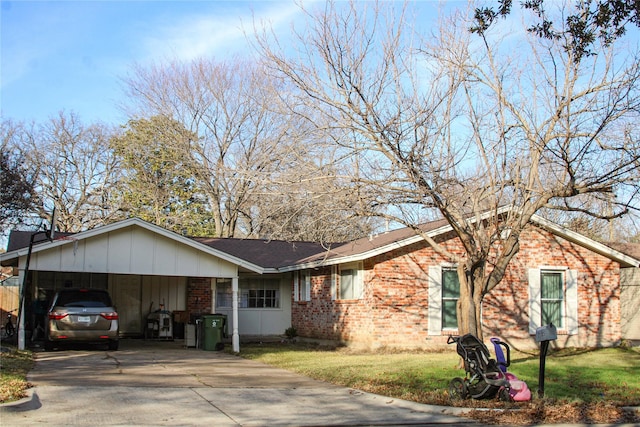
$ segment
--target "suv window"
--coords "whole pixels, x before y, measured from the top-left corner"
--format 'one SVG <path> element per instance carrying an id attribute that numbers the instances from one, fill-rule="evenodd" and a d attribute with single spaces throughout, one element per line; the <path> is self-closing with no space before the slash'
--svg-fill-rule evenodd
<path id="1" fill-rule="evenodd" d="M 109 295 L 105 291 L 87 290 L 70 290 L 66 291 L 61 291 L 54 305 L 56 306 L 71 307 L 111 307 L 112 305 Z"/>

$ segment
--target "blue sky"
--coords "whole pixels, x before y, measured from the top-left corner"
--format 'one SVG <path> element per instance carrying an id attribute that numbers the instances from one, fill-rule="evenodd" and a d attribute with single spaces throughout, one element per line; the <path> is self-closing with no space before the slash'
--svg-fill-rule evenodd
<path id="1" fill-rule="evenodd" d="M 119 81 L 136 62 L 142 64 L 169 59 L 189 60 L 199 56 L 225 57 L 247 51 L 247 41 L 243 30 L 251 30 L 254 20 L 271 22 L 278 31 L 288 31 L 300 10 L 292 1 L 256 1 L 252 2 L 199 0 L 195 1 L 152 1 L 140 0 L 118 1 L 9 1 L 1 0 L 1 83 L 0 102 L 2 118 L 23 121 L 44 122 L 62 110 L 76 112 L 85 123 L 98 121 L 123 125 L 126 119 L 116 106 L 122 97 Z"/>
<path id="2" fill-rule="evenodd" d="M 251 31 L 254 22 L 269 22 L 281 40 L 289 34 L 292 22 L 301 23 L 302 13 L 292 0 L 232 1 L 210 0 L 82 0 L 42 1 L 22 0 L 12 1 L 0 0 L 0 111 L 3 119 L 43 122 L 63 111 L 76 112 L 85 123 L 100 121 L 117 125 L 126 123 L 127 119 L 117 107 L 123 98 L 120 81 L 136 62 L 143 65 L 172 59 L 189 60 L 201 56 L 220 58 L 248 52 L 245 31 Z M 436 0 L 416 0 L 421 12 L 432 18 L 443 2 Z M 455 0 L 445 3 L 451 7 L 463 7 L 467 2 Z M 631 25 L 630 32 L 637 35 L 638 30 Z"/>

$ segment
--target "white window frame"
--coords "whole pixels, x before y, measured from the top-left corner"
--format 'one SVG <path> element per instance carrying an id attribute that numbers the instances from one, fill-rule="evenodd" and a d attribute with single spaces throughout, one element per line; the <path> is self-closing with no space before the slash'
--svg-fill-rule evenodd
<path id="1" fill-rule="evenodd" d="M 232 308 L 232 280 L 224 278 L 217 278 L 212 281 L 215 283 L 215 308 L 217 309 L 221 308 L 225 309 Z"/>
<path id="2" fill-rule="evenodd" d="M 283 303 L 282 302 L 281 281 L 278 279 L 271 279 L 250 277 L 239 280 L 238 299 L 239 308 L 250 310 L 282 310 Z M 276 306 L 251 307 L 250 301 L 260 301 L 258 300 L 272 301 Z M 273 293 L 273 296 L 267 296 L 267 293 Z M 255 296 L 256 292 L 264 294 Z"/>
<path id="3" fill-rule="evenodd" d="M 542 316 L 541 301 L 541 272 L 559 272 L 563 273 L 563 289 L 564 295 L 562 311 L 563 319 L 563 327 L 558 329 L 569 335 L 574 335 L 578 334 L 578 298 L 577 271 L 566 267 L 550 266 L 542 266 L 538 268 L 530 268 L 528 272 L 529 296 L 529 332 L 532 336 L 541 325 Z"/>
<path id="4" fill-rule="evenodd" d="M 540 278 L 541 287 L 540 292 L 540 299 L 541 323 L 543 323 L 543 316 L 544 308 L 545 303 L 556 302 L 560 302 L 560 317 L 559 321 L 555 326 L 559 329 L 564 328 L 564 320 L 566 316 L 565 292 L 565 288 L 564 284 L 566 283 L 565 276 L 565 271 L 551 270 L 541 270 L 540 273 L 541 277 Z M 542 279 L 544 275 L 552 275 L 556 277 L 560 277 L 560 281 L 562 285 L 562 290 L 560 293 L 560 298 L 546 298 L 542 296 Z"/>
<path id="5" fill-rule="evenodd" d="M 427 312 L 428 316 L 428 335 L 442 335 L 443 330 L 442 325 L 442 313 L 443 309 L 442 304 L 442 269 L 454 269 L 458 267 L 455 264 L 447 263 L 429 266 L 428 271 L 427 283 L 428 285 L 428 308 Z M 446 329 L 447 333 L 452 329 Z"/>
<path id="6" fill-rule="evenodd" d="M 355 262 L 338 265 L 336 277 L 341 279 L 338 288 L 336 291 L 337 295 L 335 296 L 340 300 L 358 300 L 362 299 L 364 293 L 363 272 L 362 262 Z M 352 279 L 352 287 L 349 295 L 344 295 L 344 290 L 342 280 L 342 275 L 343 271 L 352 271 L 351 277 Z"/>
<path id="7" fill-rule="evenodd" d="M 331 268 L 331 300 L 334 301 L 338 299 L 337 296 L 337 283 L 338 281 L 337 276 L 338 276 L 337 272 L 338 270 L 336 265 L 333 265 L 329 268 Z"/>
<path id="8" fill-rule="evenodd" d="M 294 301 L 299 302 L 305 302 L 311 300 L 311 272 L 308 268 L 307 270 L 298 271 L 294 273 L 294 284 Z"/>
<path id="9" fill-rule="evenodd" d="M 307 269 L 307 270 L 302 271 L 301 289 L 300 296 L 303 301 L 311 301 L 311 271 Z"/>
<path id="10" fill-rule="evenodd" d="M 458 284 L 459 290 L 457 298 L 445 297 L 442 293 L 441 299 L 442 303 L 441 316 L 441 320 L 444 316 L 444 309 L 443 311 L 445 301 L 451 301 L 456 300 L 456 305 L 459 300 L 460 296 L 460 282 Z M 442 280 L 444 271 L 453 271 L 457 274 L 456 267 L 442 267 L 440 272 L 441 276 L 441 284 Z M 455 330 L 459 329 L 456 321 L 456 327 L 452 328 L 453 327 L 447 327 L 441 324 L 442 330 Z M 459 282 L 459 278 L 458 281 Z"/>

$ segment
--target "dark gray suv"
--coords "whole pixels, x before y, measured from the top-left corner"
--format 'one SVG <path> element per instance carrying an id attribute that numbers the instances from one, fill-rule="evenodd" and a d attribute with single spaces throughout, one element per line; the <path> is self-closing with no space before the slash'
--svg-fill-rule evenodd
<path id="1" fill-rule="evenodd" d="M 119 335 L 118 314 L 107 291 L 91 289 L 65 289 L 57 292 L 54 297 L 48 315 L 45 349 L 50 350 L 62 343 L 73 342 L 96 343 L 107 343 L 109 350 L 117 350 L 119 343 Z"/>

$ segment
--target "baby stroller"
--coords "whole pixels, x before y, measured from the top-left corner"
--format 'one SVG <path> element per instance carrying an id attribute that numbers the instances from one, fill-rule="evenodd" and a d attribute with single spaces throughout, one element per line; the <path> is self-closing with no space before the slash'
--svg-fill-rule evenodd
<path id="1" fill-rule="evenodd" d="M 494 347 L 498 368 L 505 374 L 506 378 L 509 381 L 510 387 L 509 393 L 512 401 L 527 401 L 531 400 L 531 393 L 526 383 L 507 370 L 510 365 L 510 346 L 496 337 L 489 339 L 494 346 Z M 506 358 L 504 354 L 503 347 L 506 352 Z"/>
<path id="2" fill-rule="evenodd" d="M 456 343 L 456 351 L 463 359 L 466 375 L 464 379 L 459 377 L 452 379 L 449 385 L 449 393 L 452 398 L 463 399 L 470 397 L 476 399 L 490 399 L 498 396 L 500 400 L 511 401 L 510 384 L 505 374 L 499 367 L 496 361 L 490 358 L 490 353 L 486 346 L 472 334 L 467 334 L 461 337 L 449 336 L 447 344 Z"/>

